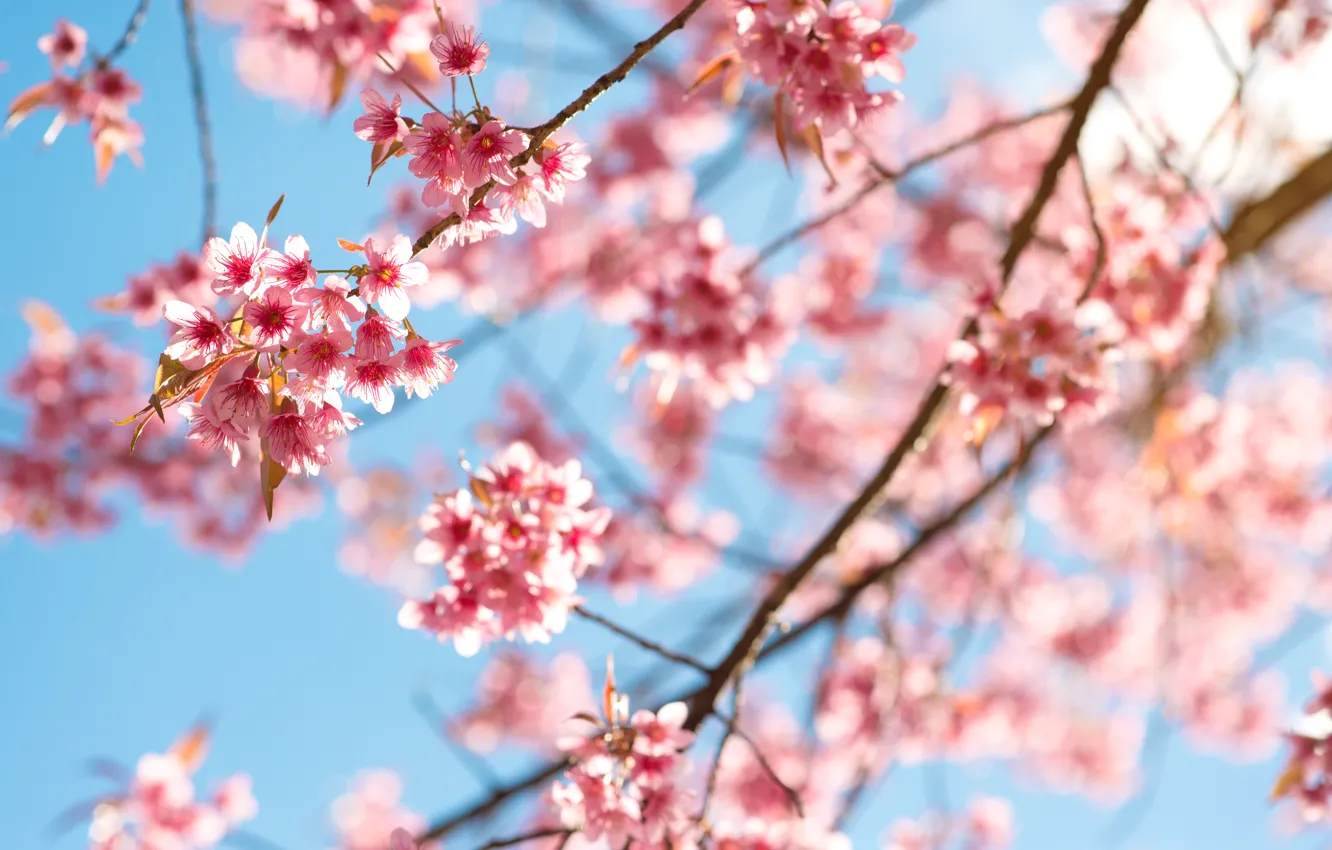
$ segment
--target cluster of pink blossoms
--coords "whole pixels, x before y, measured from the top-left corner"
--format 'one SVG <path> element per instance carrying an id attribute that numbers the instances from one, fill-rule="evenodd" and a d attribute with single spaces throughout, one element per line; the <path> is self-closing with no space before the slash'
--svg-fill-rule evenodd
<path id="1" fill-rule="evenodd" d="M 356 136 L 375 145 L 372 158 L 375 170 L 391 157 L 410 154 L 409 171 L 426 182 L 421 197 L 426 208 L 446 208 L 459 218 L 457 224 L 443 231 L 437 241 L 443 247 L 466 245 L 499 234 L 514 234 L 519 217 L 536 227 L 546 226 L 546 202 L 562 204 L 569 183 L 583 179 L 588 158 L 576 143 L 557 144 L 549 141 L 529 153 L 530 139 L 525 132 L 509 127 L 476 100 L 475 108 L 464 112 L 456 107 L 448 114 L 431 110 L 419 121 L 401 116 L 402 98 L 396 94 L 390 103 L 374 89 L 366 89 L 361 97 L 366 112 L 354 121 Z M 490 48 L 471 28 L 454 24 L 432 41 L 430 49 L 442 74 L 454 80 L 461 75 L 470 78 L 485 68 Z"/>
<path id="2" fill-rule="evenodd" d="M 996 310 L 983 313 L 976 337 L 957 341 L 949 352 L 952 364 L 947 379 L 962 391 L 960 406 L 963 415 L 972 415 L 992 426 L 990 418 L 1010 412 L 1043 425 L 1051 424 L 1058 413 L 1062 419 L 1079 416 L 1096 417 L 1109 405 L 1115 382 L 1109 365 L 1120 357 L 1113 328 L 1113 315 L 1103 302 L 1090 302 L 1073 310 L 1051 301 L 1012 318 Z"/>
<path id="3" fill-rule="evenodd" d="M 423 816 L 402 806 L 400 802 L 404 784 L 395 772 L 384 769 L 362 771 L 350 782 L 347 792 L 333 801 L 330 810 L 331 819 L 338 834 L 335 850 L 387 850 L 390 836 L 396 829 L 414 833 L 422 831 L 427 823 Z"/>
<path id="4" fill-rule="evenodd" d="M 1014 833 L 1012 808 L 1008 801 L 998 798 L 978 796 L 970 801 L 965 811 L 949 816 L 941 816 L 931 813 L 922 818 L 899 820 L 891 826 L 882 850 L 940 850 L 950 846 L 965 850 L 1001 850 L 1012 843 Z"/>
<path id="5" fill-rule="evenodd" d="M 130 275 L 126 289 L 96 301 L 96 306 L 111 313 L 126 314 L 137 327 L 148 327 L 161 322 L 166 304 L 177 300 L 186 303 L 211 307 L 217 302 L 217 296 L 212 290 L 211 284 L 213 277 L 199 255 L 181 251 L 172 263 L 153 263 L 146 272 Z"/>
<path id="6" fill-rule="evenodd" d="M 593 496 L 593 484 L 582 476 L 581 463 L 572 459 L 557 467 L 541 459 L 526 443 L 514 443 L 472 477 L 468 488 L 437 499 L 421 520 L 424 538 L 417 550 L 417 559 L 426 564 L 442 564 L 451 583 L 440 588 L 427 600 L 405 602 L 398 615 L 403 628 L 428 630 L 442 639 L 452 639 L 460 655 L 473 656 L 486 641 L 519 635 L 529 642 L 545 642 L 564 629 L 570 609 L 577 604 L 577 581 L 590 568 L 603 562 L 600 540 L 612 515 L 608 508 L 584 509 Z"/>
<path id="7" fill-rule="evenodd" d="M 518 650 L 504 649 L 492 658 L 480 675 L 477 684 L 475 704 L 459 716 L 446 732 L 475 752 L 489 753 L 504 744 L 536 747 L 543 751 L 551 750 L 562 725 L 573 713 L 590 708 L 591 679 L 587 668 L 576 653 L 561 653 L 545 664 Z"/>
<path id="8" fill-rule="evenodd" d="M 332 111 L 351 84 L 397 78 L 418 86 L 428 82 L 431 62 L 428 50 L 439 7 L 452 18 L 470 10 L 470 4 L 424 0 L 389 0 L 374 3 L 350 0 L 210 0 L 203 7 L 214 19 L 241 24 L 242 30 L 236 45 L 236 71 L 242 81 L 254 90 L 306 106 L 318 105 Z"/>
<path id="9" fill-rule="evenodd" d="M 606 281 L 602 289 L 610 292 L 629 285 L 639 306 L 632 324 L 638 335 L 628 354 L 642 356 L 647 367 L 661 376 L 658 401 L 667 402 L 680 382 L 692 382 L 710 405 L 719 409 L 733 400 L 750 400 L 756 387 L 770 381 L 776 362 L 795 339 L 793 318 L 784 314 L 752 279 L 735 267 L 735 256 L 720 219 L 710 216 L 659 228 L 630 254 L 606 258 L 606 266 L 596 268 L 596 276 L 617 276 L 632 270 L 633 278 Z"/>
<path id="10" fill-rule="evenodd" d="M 45 144 L 52 144 L 65 126 L 87 122 L 90 126 L 98 182 L 103 182 L 117 157 L 125 153 L 137 164 L 141 164 L 139 149 L 144 142 L 141 126 L 129 118 L 129 106 L 141 99 L 143 89 L 122 70 L 112 67 L 104 60 L 94 57 L 88 67 L 81 70 L 87 53 L 87 32 L 65 19 L 57 21 L 54 33 L 42 36 L 38 41 L 38 48 L 49 57 L 54 72 L 51 80 L 35 85 L 22 93 L 10 104 L 5 127 L 12 128 L 34 110 L 43 107 L 55 109 L 57 113 L 44 137 Z M 65 73 L 66 69 L 76 71 L 72 76 Z"/>
<path id="11" fill-rule="evenodd" d="M 550 791 L 550 799 L 566 829 L 578 831 L 583 839 L 617 848 L 697 848 L 699 831 L 694 811 L 694 793 L 685 787 L 689 765 L 681 753 L 693 742 L 694 734 L 681 728 L 689 711 L 683 702 L 670 703 L 655 713 L 642 710 L 629 714 L 628 697 L 615 691 L 613 677 L 606 684 L 605 720 L 597 722 L 597 733 L 589 737 L 574 735 L 561 739 L 559 745 L 574 762 Z"/>
<path id="12" fill-rule="evenodd" d="M 897 91 L 871 92 L 866 85 L 877 76 L 899 84 L 905 75 L 900 55 L 914 45 L 916 38 L 898 24 L 886 24 L 868 14 L 862 3 L 846 0 L 828 4 L 814 0 L 769 0 L 765 2 L 736 2 L 735 20 L 738 54 L 767 86 L 777 86 L 795 103 L 794 117 L 797 127 L 817 126 L 826 136 L 853 127 L 902 99 Z"/>
<path id="13" fill-rule="evenodd" d="M 326 275 L 321 286 L 305 239 L 291 235 L 282 252 L 270 249 L 248 224 L 236 224 L 229 241 L 214 237 L 204 248 L 204 262 L 212 275 L 212 292 L 241 301 L 231 318 L 225 320 L 211 307 L 170 300 L 162 312 L 176 328 L 166 350 L 151 404 L 138 415 L 146 416 L 166 405 L 177 405 L 190 424 L 189 436 L 209 448 L 225 452 L 234 466 L 240 461 L 242 444 L 257 436 L 261 455 L 289 473 L 315 475 L 329 462 L 328 445 L 361 423 L 343 408 L 344 392 L 386 414 L 393 406 L 397 386 L 409 395 L 429 396 L 439 384 L 451 382 L 457 364 L 444 353 L 462 341 L 432 342 L 417 334 L 406 319 L 410 304 L 406 289 L 423 281 L 426 267 L 411 260 L 411 241 L 403 235 L 382 246 L 369 239 L 364 246 L 345 243 L 343 247 L 364 255 L 365 262 L 349 269 L 356 288 L 344 276 Z"/>
<path id="14" fill-rule="evenodd" d="M 1325 823 L 1332 819 L 1332 747 L 1328 744 L 1332 736 L 1332 683 L 1319 673 L 1314 675 L 1314 684 L 1318 692 L 1305 706 L 1304 715 L 1286 736 L 1289 753 L 1286 764 L 1272 791 L 1273 799 L 1290 798 L 1299 808 L 1299 814 L 1305 823 Z"/>
<path id="15" fill-rule="evenodd" d="M 216 845 L 236 826 L 253 818 L 257 812 L 257 805 L 251 793 L 250 778 L 244 774 L 237 774 L 218 784 L 210 800 L 197 800 L 192 776 L 202 760 L 202 739 L 191 736 L 164 754 L 147 754 L 140 759 L 129 785 L 124 793 L 99 803 L 94 809 L 89 830 L 90 850 L 156 850 L 161 847 L 182 850 L 205 850 Z"/>

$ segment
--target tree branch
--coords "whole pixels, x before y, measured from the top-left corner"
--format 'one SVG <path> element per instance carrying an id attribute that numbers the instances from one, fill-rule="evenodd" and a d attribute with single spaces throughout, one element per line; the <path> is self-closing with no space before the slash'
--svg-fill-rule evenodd
<path id="1" fill-rule="evenodd" d="M 101 66 L 108 66 L 135 42 L 138 34 L 146 19 L 150 4 L 150 0 L 139 0 L 138 4 L 127 24 L 126 28 L 119 39 L 108 52 L 96 60 L 97 64 Z"/>
<path id="2" fill-rule="evenodd" d="M 622 80 L 658 45 L 670 35 L 679 30 L 700 10 L 707 0 L 691 0 L 691 2 L 649 37 L 638 43 L 623 61 L 597 79 L 576 98 L 548 121 L 531 129 L 529 146 L 510 160 L 511 166 L 516 169 L 526 164 L 542 146 L 546 140 L 575 116 L 586 109 L 599 97 Z M 413 245 L 414 255 L 428 248 L 440 234 L 460 221 L 461 217 L 455 213 L 443 219 L 420 236 Z M 471 198 L 471 205 L 475 207 L 493 185 L 493 181 L 477 189 Z"/>
<path id="3" fill-rule="evenodd" d="M 211 127 L 205 95 L 202 65 L 198 42 L 194 0 L 180 0 L 190 81 L 190 88 L 198 134 L 199 155 L 201 160 L 203 185 L 202 190 L 203 216 L 201 245 L 206 244 L 216 232 L 216 197 L 217 185 L 216 164 L 213 150 Z"/>
<path id="4" fill-rule="evenodd" d="M 591 622 L 595 623 L 643 648 L 671 661 L 689 667 L 706 675 L 711 672 L 709 668 L 696 660 L 672 651 L 617 624 L 579 605 L 572 609 L 578 614 Z"/>

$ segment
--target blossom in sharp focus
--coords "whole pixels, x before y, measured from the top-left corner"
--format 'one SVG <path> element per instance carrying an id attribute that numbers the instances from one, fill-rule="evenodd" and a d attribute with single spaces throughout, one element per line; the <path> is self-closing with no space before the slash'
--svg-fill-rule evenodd
<path id="1" fill-rule="evenodd" d="M 373 238 L 367 239 L 364 248 L 369 271 L 360 280 L 360 294 L 367 303 L 376 305 L 386 316 L 400 322 L 410 312 L 410 302 L 404 287 L 416 286 L 426 282 L 430 272 L 424 263 L 412 261 L 412 242 L 406 235 L 397 235 L 386 248 L 380 249 Z"/>
<path id="2" fill-rule="evenodd" d="M 240 292 L 250 295 L 263 274 L 264 263 L 270 253 L 269 249 L 260 247 L 256 233 L 248 224 L 241 222 L 234 225 L 229 241 L 216 237 L 211 238 L 205 246 L 203 254 L 204 263 L 215 275 L 212 285 L 215 294 L 224 295 Z"/>
<path id="3" fill-rule="evenodd" d="M 486 42 L 479 39 L 473 27 L 450 23 L 447 33 L 436 36 L 430 46 L 430 51 L 437 60 L 440 72 L 447 77 L 478 74 L 485 69 L 490 47 Z"/>
<path id="4" fill-rule="evenodd" d="M 528 136 L 515 129 L 508 129 L 498 120 L 487 121 L 467 142 L 462 153 L 463 181 L 470 189 L 480 186 L 491 180 L 503 185 L 512 185 L 517 177 L 509 161 L 528 145 Z"/>
<path id="5" fill-rule="evenodd" d="M 407 138 L 409 129 L 405 121 L 401 116 L 402 98 L 400 94 L 394 94 L 391 103 L 386 101 L 382 95 L 372 88 L 366 88 L 359 97 L 366 112 L 354 120 L 353 128 L 356 136 L 363 140 L 378 144 Z"/>

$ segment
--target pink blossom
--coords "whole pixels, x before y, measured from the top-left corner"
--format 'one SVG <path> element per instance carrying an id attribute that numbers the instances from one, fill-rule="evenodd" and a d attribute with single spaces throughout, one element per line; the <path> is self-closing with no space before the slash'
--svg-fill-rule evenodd
<path id="1" fill-rule="evenodd" d="M 38 48 L 49 57 L 53 68 L 58 70 L 62 67 L 77 67 L 82 61 L 86 49 L 87 33 L 83 28 L 64 19 L 58 19 L 55 25 L 55 31 L 51 34 L 41 36 L 38 40 Z"/>
<path id="2" fill-rule="evenodd" d="M 270 389 L 268 381 L 258 376 L 256 368 L 251 367 L 243 376 L 232 382 L 215 389 L 209 396 L 219 418 L 233 424 L 241 433 L 248 434 L 254 424 L 259 423 L 268 414 L 270 405 Z"/>
<path id="3" fill-rule="evenodd" d="M 351 395 L 372 405 L 376 411 L 382 414 L 389 412 L 393 406 L 395 397 L 393 387 L 403 382 L 403 371 L 392 362 L 366 358 L 361 358 L 354 361 L 346 382 L 346 391 Z"/>
<path id="4" fill-rule="evenodd" d="M 586 175 L 586 167 L 591 158 L 583 152 L 583 144 L 568 142 L 556 145 L 543 145 L 534 156 L 534 161 L 540 169 L 538 188 L 550 200 L 555 203 L 563 203 L 568 184 L 584 179 Z"/>
<path id="5" fill-rule="evenodd" d="M 165 353 L 190 368 L 198 368 L 230 352 L 239 342 L 226 323 L 219 319 L 211 308 L 204 306 L 195 307 L 180 301 L 172 300 L 163 307 L 163 314 L 166 319 L 177 326 Z"/>
<path id="6" fill-rule="evenodd" d="M 408 138 L 409 128 L 401 116 L 402 98 L 400 94 L 394 94 L 391 104 L 385 101 L 384 97 L 371 87 L 362 91 L 360 97 L 365 113 L 355 119 L 353 127 L 356 136 L 363 140 L 379 144 Z"/>
<path id="7" fill-rule="evenodd" d="M 229 243 L 219 237 L 212 237 L 205 246 L 203 254 L 204 263 L 211 269 L 215 276 L 212 285 L 214 291 L 221 296 L 241 292 L 247 295 L 252 294 L 263 273 L 264 262 L 270 254 L 269 249 L 259 247 L 257 236 L 252 228 L 243 222 L 233 226 Z"/>
<path id="8" fill-rule="evenodd" d="M 286 238 L 283 252 L 270 251 L 263 263 L 266 278 L 276 285 L 292 291 L 316 285 L 316 269 L 310 258 L 310 249 L 305 239 L 297 234 Z"/>
<path id="9" fill-rule="evenodd" d="M 222 451 L 234 468 L 239 462 L 240 456 L 240 442 L 248 439 L 245 433 L 230 421 L 222 419 L 211 403 L 184 402 L 177 406 L 181 414 L 190 424 L 188 439 L 197 440 L 205 448 L 211 451 Z"/>
<path id="10" fill-rule="evenodd" d="M 355 350 L 356 356 L 364 359 L 387 360 L 393 356 L 395 341 L 404 339 L 407 335 L 405 328 L 398 322 L 378 313 L 374 313 L 367 316 L 357 329 Z"/>
<path id="11" fill-rule="evenodd" d="M 492 180 L 502 185 L 512 185 L 518 178 L 508 161 L 523 150 L 529 142 L 527 136 L 519 130 L 508 128 L 499 121 L 493 119 L 487 122 L 468 139 L 462 151 L 463 181 L 470 188 L 478 187 Z"/>
<path id="12" fill-rule="evenodd" d="M 367 304 L 376 304 L 391 320 L 400 321 L 410 312 L 410 301 L 405 291 L 406 287 L 417 286 L 428 280 L 429 272 L 424 263 L 412 261 L 412 241 L 406 235 L 396 235 L 386 250 L 380 250 L 373 238 L 367 239 L 364 248 L 369 271 L 360 279 L 360 292 Z"/>
<path id="13" fill-rule="evenodd" d="M 343 328 L 326 327 L 318 333 L 305 336 L 296 348 L 285 360 L 286 368 L 304 374 L 330 387 L 340 387 L 345 378 L 346 359 L 345 352 L 352 347 L 352 335 Z"/>
<path id="14" fill-rule="evenodd" d="M 318 475 L 321 467 L 329 464 L 331 460 L 325 451 L 323 437 L 315 432 L 307 419 L 297 412 L 277 413 L 270 417 L 265 428 L 265 435 L 269 442 L 269 451 L 272 459 L 294 474 Z"/>
<path id="15" fill-rule="evenodd" d="M 255 348 L 262 351 L 276 351 L 307 319 L 308 307 L 294 304 L 291 294 L 287 290 L 277 287 L 268 287 L 256 298 L 246 303 L 243 314 L 246 323 L 252 328 L 251 341 Z"/>
<path id="16" fill-rule="evenodd" d="M 430 50 L 438 62 L 440 72 L 447 77 L 478 74 L 485 69 L 490 47 L 486 42 L 479 40 L 473 27 L 451 23 L 448 28 L 447 33 L 438 35 L 431 41 Z"/>
<path id="17" fill-rule="evenodd" d="M 462 143 L 460 135 L 446 115 L 436 112 L 429 112 L 424 115 L 420 126 L 405 138 L 404 144 L 411 156 L 408 167 L 412 174 L 425 178 L 439 176 L 456 180 L 462 177 Z"/>
<path id="18" fill-rule="evenodd" d="M 538 184 L 538 178 L 525 174 L 520 174 L 511 186 L 497 186 L 490 195 L 498 200 L 500 214 L 509 219 L 516 215 L 536 227 L 546 227 L 546 212 Z"/>
<path id="19" fill-rule="evenodd" d="M 404 387 L 407 397 L 411 398 L 414 394 L 423 398 L 429 396 L 437 385 L 451 382 L 457 367 L 457 362 L 443 353 L 462 342 L 462 340 L 453 340 L 445 342 L 434 342 L 418 337 L 409 341 L 397 357 L 404 376 Z"/>
<path id="20" fill-rule="evenodd" d="M 349 331 L 353 325 L 365 316 L 365 304 L 358 295 L 351 295 L 351 285 L 342 276 L 326 276 L 322 288 L 312 286 L 298 291 L 295 296 L 295 301 L 310 305 L 309 329 L 316 329 L 326 324 L 330 327 L 336 326 Z"/>

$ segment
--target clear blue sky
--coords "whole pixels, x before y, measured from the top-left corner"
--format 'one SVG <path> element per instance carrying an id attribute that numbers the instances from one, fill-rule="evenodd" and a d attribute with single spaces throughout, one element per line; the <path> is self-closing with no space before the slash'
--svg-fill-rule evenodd
<path id="1" fill-rule="evenodd" d="M 219 722 L 204 780 L 242 769 L 253 776 L 261 813 L 249 830 L 289 850 L 329 846 L 328 806 L 358 770 L 383 766 L 403 774 L 408 804 L 430 816 L 473 798 L 478 788 L 409 705 L 412 690 L 426 684 L 446 707 L 467 703 L 480 664 L 395 625 L 395 599 L 338 571 L 334 557 L 343 521 L 333 509 L 267 538 L 239 569 L 180 548 L 172 528 L 122 503 L 124 521 L 99 538 L 39 544 L 21 534 L 0 540 L 0 836 L 15 850 L 45 848 L 44 826 L 62 810 L 99 789 L 79 773 L 82 759 L 99 754 L 130 763 L 143 752 L 159 750 L 203 712 Z M 108 325 L 122 342 L 152 353 L 159 337 L 91 311 L 91 299 L 120 289 L 126 276 L 194 245 L 198 230 L 199 182 L 177 4 L 159 0 L 123 64 L 147 89 L 135 115 L 147 132 L 143 172 L 121 160 L 103 189 L 94 186 L 90 147 L 76 128 L 49 150 L 39 150 L 40 126 L 23 126 L 0 144 L 0 224 L 8 235 L 8 301 L 35 295 L 53 304 L 76 329 Z M 258 221 L 278 194 L 287 193 L 279 231 L 297 228 L 319 249 L 338 237 L 358 238 L 381 211 L 385 180 L 369 191 L 364 186 L 365 147 L 349 132 L 354 110 L 345 109 L 327 123 L 249 95 L 234 78 L 227 34 L 209 25 L 202 38 L 219 165 L 221 222 Z M 1037 35 L 1033 1 L 943 0 L 916 21 L 921 45 L 910 55 L 908 96 L 927 110 L 936 108 L 947 81 L 962 72 L 1019 85 L 1018 99 L 1037 102 L 1061 83 Z M 1195 755 L 1174 739 L 1166 752 L 1164 784 L 1128 846 L 1152 850 L 1246 850 L 1274 844 L 1265 798 L 1276 764 L 1238 765 Z M 458 380 L 445 392 L 353 441 L 356 461 L 410 463 L 416 446 L 431 446 L 445 457 L 474 446 L 472 428 L 493 406 L 493 390 L 512 367 L 497 348 L 471 356 L 462 348 Z M 950 796 L 956 803 L 976 788 L 1012 797 L 1017 804 L 1019 848 L 1097 848 L 1110 814 L 1076 799 L 1035 794 L 1001 770 L 949 768 Z M 95 47 L 111 43 L 130 12 L 131 0 L 12 3 L 0 32 L 0 97 L 6 100 L 47 73 L 34 41 L 62 14 L 86 26 Z M 873 847 L 887 822 L 922 808 L 920 773 L 901 770 L 859 820 L 854 833 L 856 847 Z M 744 514 L 762 505 L 768 487 L 746 465 L 728 467 L 729 489 L 710 481 L 704 500 Z M 525 335 L 544 362 L 560 364 L 569 356 L 577 321 L 567 313 L 537 320 Z M 577 623 L 551 649 L 582 648 L 593 669 L 613 646 L 626 670 L 642 658 Z M 624 402 L 596 378 L 607 371 L 599 365 L 576 399 L 590 422 L 613 420 Z M 0 371 L 13 367 L 25 350 L 27 330 L 13 307 L 0 310 Z M 756 239 L 743 173 L 719 208 L 740 240 Z M 486 11 L 485 32 L 517 39 L 529 8 L 523 0 L 509 0 Z M 571 71 L 534 83 L 546 93 L 541 116 L 570 99 L 592 76 Z M 1325 661 L 1323 642 L 1316 638 L 1285 658 L 1296 694 L 1305 689 L 1305 671 Z M 426 337 L 454 337 L 468 320 L 443 309 L 413 318 Z M 641 91 L 627 85 L 578 120 L 582 136 Z M 758 434 L 770 399 L 727 416 L 726 432 Z M 774 688 L 792 694 L 805 687 L 794 657 L 766 675 Z M 557 16 L 560 47 L 596 55 L 572 23 Z M 660 624 L 662 604 L 644 601 L 619 619 Z M 726 578 L 695 595 L 702 602 L 735 593 L 743 580 Z M 76 830 L 54 846 L 78 848 L 84 835 Z M 601 355 L 607 366 L 618 347 L 612 333 Z M 684 633 L 679 626 L 656 631 L 668 643 Z M 472 834 L 449 845 L 466 848 L 483 842 Z M 504 67 L 504 50 L 495 51 L 491 68 Z"/>

